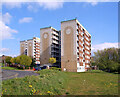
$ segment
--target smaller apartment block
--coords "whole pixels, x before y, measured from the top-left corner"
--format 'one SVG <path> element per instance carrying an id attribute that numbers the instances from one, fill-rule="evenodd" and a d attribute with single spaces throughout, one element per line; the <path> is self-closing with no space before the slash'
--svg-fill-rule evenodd
<path id="1" fill-rule="evenodd" d="M 74 20 L 62 21 L 61 24 L 61 66 L 62 70 L 72 72 L 82 72 L 86 71 L 90 68 L 91 54 L 91 36 L 85 28 L 81 25 L 77 19 L 72 19 Z"/>
<path id="2" fill-rule="evenodd" d="M 34 37 L 33 38 L 33 39 L 26 40 L 22 41 L 20 41 L 20 54 L 23 55 L 23 54 L 31 57 L 32 59 L 33 57 L 36 62 L 34 63 L 39 64 L 40 64 L 40 38 Z"/>
<path id="3" fill-rule="evenodd" d="M 41 28 L 40 31 L 41 46 L 39 47 L 41 47 L 40 56 L 41 65 L 45 64 L 49 64 L 49 58 L 53 57 L 56 58 L 56 63 L 53 65 L 56 65 L 60 67 L 61 63 L 61 35 L 60 31 L 58 31 L 54 28 L 50 26 L 50 27 Z"/>

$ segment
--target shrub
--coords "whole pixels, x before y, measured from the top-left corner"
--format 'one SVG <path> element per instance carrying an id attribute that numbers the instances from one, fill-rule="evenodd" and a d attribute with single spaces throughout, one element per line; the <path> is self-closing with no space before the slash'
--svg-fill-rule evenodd
<path id="1" fill-rule="evenodd" d="M 17 63 L 23 65 L 21 66 L 26 66 L 26 67 L 31 65 L 32 61 L 30 57 L 25 55 L 20 55 L 22 56 L 18 56 L 16 59 L 16 61 Z"/>
<path id="2" fill-rule="evenodd" d="M 12 63 L 16 63 L 16 58 L 14 57 L 15 58 L 11 58 L 10 62 Z"/>
<path id="3" fill-rule="evenodd" d="M 96 52 L 94 52 L 95 56 L 94 57 L 93 56 L 95 64 L 99 67 L 99 69 L 109 72 L 118 72 L 119 68 L 119 64 L 120 66 L 119 61 L 119 57 L 118 50 L 120 50 L 120 49 L 116 48 L 108 48 L 103 50 L 99 50 Z M 94 64 L 94 63 L 92 64 L 93 66 Z"/>
<path id="4" fill-rule="evenodd" d="M 12 61 L 10 61 L 12 57 L 8 56 L 8 58 L 7 56 L 5 60 L 7 64 L 8 63 L 10 66 L 11 62 Z"/>
<path id="5" fill-rule="evenodd" d="M 49 68 L 53 70 L 57 70 L 61 71 L 61 68 L 53 67 Z"/>
<path id="6" fill-rule="evenodd" d="M 56 58 L 53 57 L 49 59 L 49 63 L 52 63 L 50 64 L 56 63 Z"/>

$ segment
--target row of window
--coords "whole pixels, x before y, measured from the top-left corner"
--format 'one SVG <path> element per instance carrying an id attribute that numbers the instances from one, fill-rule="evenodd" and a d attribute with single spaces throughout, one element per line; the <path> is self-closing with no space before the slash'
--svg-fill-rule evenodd
<path id="1" fill-rule="evenodd" d="M 53 35 L 52 38 L 56 39 L 57 41 L 59 38 Z"/>
<path id="2" fill-rule="evenodd" d="M 90 47 L 89 47 L 85 45 L 85 48 L 89 50 L 90 50 Z"/>
<path id="3" fill-rule="evenodd" d="M 89 60 L 85 60 L 86 63 L 90 63 L 90 61 Z"/>
<path id="4" fill-rule="evenodd" d="M 88 46 L 90 43 L 89 44 L 86 40 L 85 42 Z"/>
<path id="5" fill-rule="evenodd" d="M 58 41 L 54 40 L 52 40 L 53 43 L 58 44 Z"/>
<path id="6" fill-rule="evenodd" d="M 90 59 L 90 56 L 85 55 L 86 58 L 89 59 Z"/>
<path id="7" fill-rule="evenodd" d="M 38 58 L 36 58 L 36 60 L 41 60 Z"/>
<path id="8" fill-rule="evenodd" d="M 90 54 L 90 52 L 86 50 L 84 51 L 88 54 Z"/>
<path id="9" fill-rule="evenodd" d="M 89 38 L 85 36 L 86 40 L 90 41 L 90 39 Z"/>
<path id="10" fill-rule="evenodd" d="M 51 32 L 56 35 L 60 35 L 55 31 Z"/>
<path id="11" fill-rule="evenodd" d="M 40 57 L 40 55 L 36 55 L 36 57 Z"/>
<path id="12" fill-rule="evenodd" d="M 84 33 L 88 36 L 89 38 L 89 34 L 88 33 Z"/>

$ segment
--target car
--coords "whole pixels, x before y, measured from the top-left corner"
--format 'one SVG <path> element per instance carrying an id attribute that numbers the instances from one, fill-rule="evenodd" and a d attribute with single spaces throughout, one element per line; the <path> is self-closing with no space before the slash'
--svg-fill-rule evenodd
<path id="1" fill-rule="evenodd" d="M 41 69 L 41 67 L 39 66 L 37 67 L 35 67 L 34 70 L 35 72 L 35 70 L 40 71 Z"/>
<path id="2" fill-rule="evenodd" d="M 46 69 L 48 67 L 46 66 L 42 66 L 41 69 Z"/>
<path id="3" fill-rule="evenodd" d="M 35 71 L 39 71 L 43 69 L 46 69 L 48 67 L 46 66 L 38 66 L 33 69 Z"/>

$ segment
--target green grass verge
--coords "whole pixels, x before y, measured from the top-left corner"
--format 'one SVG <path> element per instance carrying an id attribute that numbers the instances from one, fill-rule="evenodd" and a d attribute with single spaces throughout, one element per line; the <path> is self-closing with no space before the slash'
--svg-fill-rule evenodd
<path id="1" fill-rule="evenodd" d="M 32 94 L 37 95 L 51 95 L 55 94 L 56 95 L 60 95 L 64 93 L 65 88 L 64 84 L 66 83 L 65 80 L 66 82 L 65 78 L 66 80 L 66 74 L 63 74 L 65 73 L 60 71 L 54 70 L 44 70 L 37 72 L 40 73 L 40 76 L 29 76 L 22 78 L 12 79 L 4 81 L 3 82 L 3 94 L 8 95 L 34 95 Z"/>
<path id="2" fill-rule="evenodd" d="M 107 73 L 105 72 L 100 71 L 96 71 L 81 73 L 66 72 L 62 72 L 57 70 L 42 70 L 36 73 L 40 73 L 40 75 L 38 76 L 29 76 L 22 78 L 17 78 L 3 81 L 2 92 L 5 95 L 117 95 L 118 93 L 118 74 Z"/>
<path id="3" fill-rule="evenodd" d="M 80 95 L 118 95 L 118 74 L 109 73 L 97 70 L 95 71 L 79 73 L 69 73 L 67 72 L 68 77 L 69 75 L 67 84 L 68 85 L 67 89 L 69 92 L 69 94 Z"/>
<path id="4" fill-rule="evenodd" d="M 18 69 L 14 67 L 1 67 L 1 69 L 12 70 L 21 70 L 23 69 Z"/>

